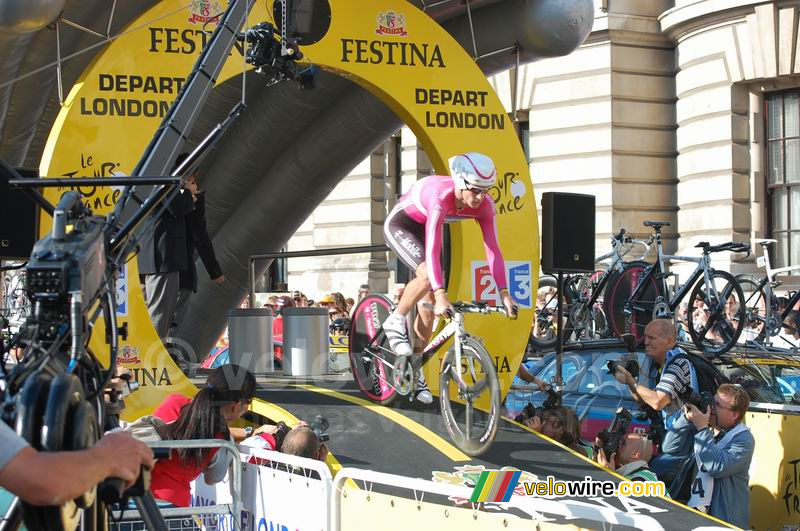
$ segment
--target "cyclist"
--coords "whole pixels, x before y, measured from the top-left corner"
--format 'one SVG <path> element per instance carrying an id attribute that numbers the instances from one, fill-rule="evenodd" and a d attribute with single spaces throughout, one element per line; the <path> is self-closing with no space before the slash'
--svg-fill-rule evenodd
<path id="1" fill-rule="evenodd" d="M 386 243 L 400 259 L 415 271 L 416 275 L 406 286 L 398 304 L 383 324 L 383 328 L 392 349 L 398 356 L 410 356 L 413 352 L 406 329 L 406 316 L 418 302 L 435 303 L 433 313 L 423 306 L 419 306 L 414 329 L 424 348 L 430 338 L 434 316 L 441 316 L 453 311 L 444 286 L 441 262 L 442 230 L 444 222 L 473 219 L 480 225 L 490 271 L 500 292 L 502 302 L 511 317 L 516 315 L 516 307 L 508 291 L 504 260 L 497 241 L 494 203 L 487 191 L 496 183 L 496 171 L 494 163 L 488 156 L 474 152 L 469 152 L 449 158 L 450 176 L 432 175 L 417 181 L 400 200 L 388 216 L 384 226 Z M 418 400 L 425 404 L 432 403 L 432 396 L 425 382 L 422 372 L 418 371 L 415 387 Z"/>

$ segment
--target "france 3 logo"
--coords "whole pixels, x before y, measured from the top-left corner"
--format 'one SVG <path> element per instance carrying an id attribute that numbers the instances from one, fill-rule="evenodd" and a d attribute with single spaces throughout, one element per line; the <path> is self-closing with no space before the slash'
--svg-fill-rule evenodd
<path id="1" fill-rule="evenodd" d="M 128 265 L 124 264 L 117 276 L 116 289 L 117 314 L 122 317 L 127 317 L 128 313 L 128 292 L 129 290 Z"/>
<path id="2" fill-rule="evenodd" d="M 532 294 L 531 261 L 505 261 L 509 292 L 515 302 L 522 308 L 532 308 Z M 488 302 L 494 305 L 500 305 L 500 295 L 495 281 L 490 272 L 487 261 L 471 261 L 472 299 L 477 301 Z"/>

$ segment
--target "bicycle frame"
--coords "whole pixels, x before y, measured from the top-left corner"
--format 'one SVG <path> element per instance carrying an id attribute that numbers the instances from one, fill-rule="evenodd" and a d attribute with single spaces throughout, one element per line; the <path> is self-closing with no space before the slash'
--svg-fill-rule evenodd
<path id="1" fill-rule="evenodd" d="M 781 274 L 787 274 L 793 271 L 800 271 L 800 266 L 789 266 L 773 269 L 770 262 L 769 247 L 777 242 L 766 240 L 764 241 L 756 241 L 762 245 L 762 253 L 766 275 L 758 284 L 758 289 L 764 289 L 766 294 L 765 309 L 765 322 L 768 324 L 772 316 L 771 301 L 774 293 L 772 288 L 773 284 L 777 284 L 775 277 Z M 779 313 L 781 320 L 781 324 L 785 321 L 793 307 L 800 299 L 800 291 L 797 291 L 790 299 L 783 312 Z M 765 329 L 768 337 L 772 337 L 768 325 Z"/>
<path id="2" fill-rule="evenodd" d="M 623 259 L 627 252 L 621 254 L 620 249 L 624 244 L 620 242 L 616 238 L 612 238 L 612 251 L 595 259 L 595 263 L 600 263 L 610 258 L 614 258 L 602 275 L 600 279 L 593 289 L 590 297 L 583 307 L 592 307 L 596 302 L 611 277 L 612 273 L 615 269 L 620 272 L 624 270 L 625 261 Z M 636 260 L 643 260 L 649 255 L 651 246 L 651 241 L 643 240 L 633 240 L 632 243 L 646 246 L 645 252 Z M 565 295 L 569 299 L 569 295 L 565 293 Z"/>
<path id="3" fill-rule="evenodd" d="M 471 336 L 464 330 L 464 313 L 488 313 L 492 311 L 498 312 L 502 310 L 490 307 L 492 309 L 482 312 L 477 309 L 463 309 L 459 311 L 455 311 L 452 318 L 442 330 L 433 338 L 429 342 L 421 354 L 422 364 L 426 363 L 446 342 L 449 338 L 454 337 L 455 361 L 456 365 L 461 367 L 462 353 L 462 341 Z M 394 370 L 394 366 L 392 365 L 381 356 L 375 353 L 384 338 L 384 333 L 382 328 L 372 341 L 366 350 L 372 353 L 372 357 L 377 357 L 381 363 Z M 455 371 L 459 386 L 463 387 L 467 385 L 463 379 L 460 371 Z M 440 365 L 439 372 L 443 371 L 444 367 Z M 394 386 L 392 382 L 386 382 L 390 385 Z M 470 367 L 471 372 L 474 368 Z M 471 376 L 475 377 L 474 372 Z"/>
<path id="4" fill-rule="evenodd" d="M 702 276 L 706 286 L 710 288 L 714 297 L 719 297 L 710 278 L 710 259 L 707 253 L 699 257 L 676 255 L 668 255 L 663 253 L 663 245 L 660 231 L 656 231 L 654 236 L 656 245 L 657 259 L 653 265 L 649 266 L 628 300 L 629 305 L 639 311 L 645 311 L 645 308 L 636 304 L 637 300 L 649 280 L 655 275 L 661 292 L 666 295 L 668 292 L 665 278 L 668 272 L 668 263 L 672 261 L 689 262 L 698 264 L 688 279 L 673 297 L 666 300 L 671 313 L 675 311 L 678 306 L 692 288 L 697 280 Z"/>

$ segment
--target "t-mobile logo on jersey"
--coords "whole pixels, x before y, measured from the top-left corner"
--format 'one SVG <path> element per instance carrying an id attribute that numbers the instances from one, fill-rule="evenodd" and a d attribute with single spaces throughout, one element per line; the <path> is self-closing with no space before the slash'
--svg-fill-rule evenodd
<path id="1" fill-rule="evenodd" d="M 420 247 L 415 244 L 414 240 L 409 237 L 404 237 L 404 232 L 401 230 L 396 230 L 394 234 L 393 234 L 396 240 L 400 245 L 404 249 L 414 258 L 421 258 L 422 254 Z"/>

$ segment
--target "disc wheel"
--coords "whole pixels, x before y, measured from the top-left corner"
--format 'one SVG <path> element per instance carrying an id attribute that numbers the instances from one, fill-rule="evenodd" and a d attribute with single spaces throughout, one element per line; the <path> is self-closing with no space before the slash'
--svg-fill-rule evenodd
<path id="1" fill-rule="evenodd" d="M 440 377 L 440 405 L 446 428 L 452 440 L 462 451 L 471 456 L 481 455 L 491 446 L 495 438 L 499 420 L 501 402 L 500 387 L 495 367 L 489 354 L 480 342 L 468 336 L 462 343 L 462 358 L 460 367 L 455 366 L 455 350 L 452 346 L 443 359 Z M 460 371 L 464 383 L 462 388 L 456 371 Z"/>
<path id="2" fill-rule="evenodd" d="M 714 270 L 709 275 L 709 284 L 702 278 L 696 283 L 689 300 L 688 327 L 691 338 L 697 347 L 708 353 L 717 354 L 727 352 L 738 340 L 746 320 L 746 312 L 745 301 L 741 286 L 731 274 L 725 271 Z"/>
<path id="3" fill-rule="evenodd" d="M 604 297 L 604 312 L 611 334 L 620 337 L 624 334 L 629 333 L 633 335 L 639 344 L 644 343 L 644 328 L 652 319 L 657 297 L 662 294 L 659 286 L 654 277 L 648 279 L 648 283 L 639 294 L 634 302 L 644 308 L 643 310 L 632 309 L 626 313 L 626 305 L 650 266 L 646 261 L 633 261 L 628 263 L 623 271 L 615 274 L 609 280 L 607 290 Z"/>
<path id="4" fill-rule="evenodd" d="M 363 395 L 371 401 L 381 405 L 388 405 L 396 399 L 398 394 L 392 383 L 394 377 L 392 368 L 397 358 L 389 347 L 388 340 L 382 330 L 382 325 L 393 309 L 391 301 L 383 295 L 370 294 L 360 301 L 353 312 L 349 341 L 349 358 L 354 379 Z"/>

